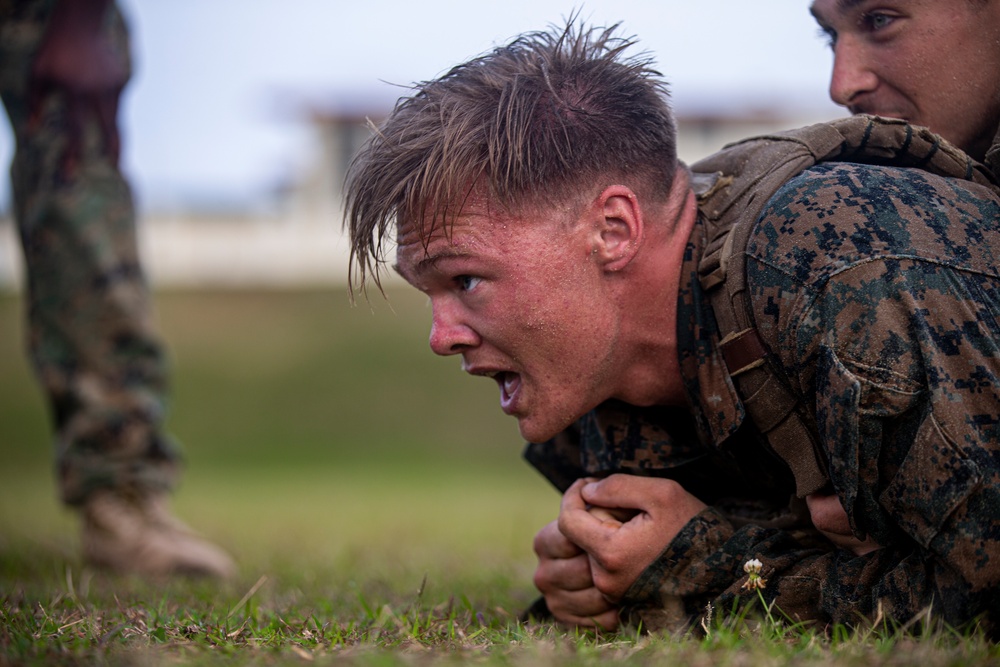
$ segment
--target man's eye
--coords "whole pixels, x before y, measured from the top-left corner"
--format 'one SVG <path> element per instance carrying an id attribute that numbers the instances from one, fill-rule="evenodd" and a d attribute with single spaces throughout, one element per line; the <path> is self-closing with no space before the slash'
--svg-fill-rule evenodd
<path id="1" fill-rule="evenodd" d="M 481 282 L 481 278 L 469 275 L 460 275 L 454 279 L 460 290 L 468 292 L 472 290 Z"/>
<path id="2" fill-rule="evenodd" d="M 894 19 L 894 17 L 883 13 L 875 12 L 863 14 L 862 23 L 869 29 L 873 31 L 878 31 L 883 29 L 890 25 Z"/>

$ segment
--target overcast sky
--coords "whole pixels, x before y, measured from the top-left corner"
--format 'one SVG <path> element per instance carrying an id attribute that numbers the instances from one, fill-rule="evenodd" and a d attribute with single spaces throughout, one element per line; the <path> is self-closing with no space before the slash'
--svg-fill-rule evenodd
<path id="1" fill-rule="evenodd" d="M 457 63 L 506 41 L 517 33 L 558 23 L 578 6 L 587 22 L 604 26 L 621 20 L 623 33 L 636 35 L 642 48 L 652 53 L 672 87 L 674 105 L 680 108 L 711 100 L 754 98 L 829 110 L 830 118 L 841 114 L 825 98 L 831 55 L 808 12 L 809 0 L 593 0 L 583 3 L 561 0 L 506 0 L 486 3 L 461 0 L 120 0 L 132 27 L 135 74 L 123 104 L 124 162 L 142 205 L 172 205 L 191 197 L 229 201 L 252 200 L 295 174 L 310 158 L 310 139 L 296 111 L 303 102 L 321 102 L 345 91 L 395 94 L 387 83 L 406 84 L 434 77 Z M 0 136 L 0 162 L 8 163 L 13 146 L 7 128 Z"/>

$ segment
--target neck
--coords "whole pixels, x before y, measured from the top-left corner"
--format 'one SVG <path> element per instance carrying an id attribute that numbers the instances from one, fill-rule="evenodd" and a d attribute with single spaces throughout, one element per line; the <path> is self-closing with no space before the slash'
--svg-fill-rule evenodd
<path id="1" fill-rule="evenodd" d="M 653 231 L 649 240 L 649 252 L 645 254 L 637 281 L 638 289 L 632 290 L 627 313 L 631 335 L 629 373 L 619 398 L 634 405 L 681 405 L 686 401 L 678 356 L 677 321 L 677 303 L 685 250 L 697 217 L 697 205 L 686 168 L 680 167 L 658 221 L 646 228 Z"/>

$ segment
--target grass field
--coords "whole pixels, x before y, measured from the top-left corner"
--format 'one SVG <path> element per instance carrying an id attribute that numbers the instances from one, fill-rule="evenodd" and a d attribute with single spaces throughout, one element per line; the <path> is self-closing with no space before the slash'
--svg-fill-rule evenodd
<path id="1" fill-rule="evenodd" d="M 430 312 L 415 292 L 392 290 L 388 304 L 379 297 L 352 308 L 340 291 L 167 293 L 156 296 L 158 315 L 174 366 L 170 430 L 185 445 L 188 467 L 174 504 L 180 516 L 236 554 L 241 573 L 234 583 L 146 582 L 84 568 L 76 553 L 76 525 L 55 499 L 45 410 L 23 355 L 22 303 L 16 296 L 0 296 L 0 665 L 29 663 L 130 664 L 220 663 L 231 664 L 338 663 L 363 664 L 597 664 L 613 658 L 635 664 L 859 664 L 925 665 L 1000 664 L 1000 651 L 978 639 L 940 635 L 915 639 L 889 632 L 831 638 L 778 624 L 726 623 L 706 638 L 645 637 L 630 631 L 615 635 L 566 633 L 548 625 L 523 625 L 515 618 L 533 599 L 531 538 L 557 511 L 558 495 L 522 461 L 516 425 L 500 413 L 495 385 L 460 374 L 457 360 L 436 359 L 425 345 Z"/>

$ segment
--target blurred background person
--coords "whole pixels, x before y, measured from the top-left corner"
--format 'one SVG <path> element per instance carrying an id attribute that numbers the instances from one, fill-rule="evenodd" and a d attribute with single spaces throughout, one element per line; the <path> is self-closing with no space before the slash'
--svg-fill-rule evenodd
<path id="1" fill-rule="evenodd" d="M 167 378 L 164 351 L 153 327 L 150 299 L 138 256 L 135 233 L 135 213 L 130 188 L 117 167 L 120 150 L 117 116 L 120 94 L 131 73 L 127 31 L 121 15 L 111 0 L 4 0 L 0 7 L 0 93 L 14 132 L 17 147 L 11 170 L 14 210 L 25 259 L 29 351 L 36 374 L 44 390 L 54 425 L 57 478 L 62 501 L 79 513 L 82 523 L 81 544 L 85 561 L 117 571 L 153 575 L 182 573 L 227 577 L 235 571 L 234 563 L 224 551 L 198 536 L 171 515 L 167 503 L 181 462 L 177 446 L 162 432 Z"/>

